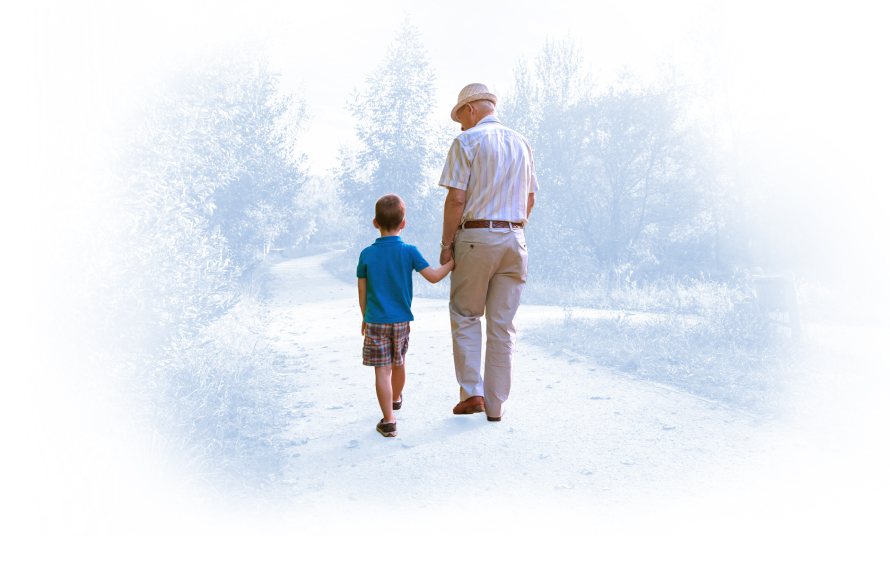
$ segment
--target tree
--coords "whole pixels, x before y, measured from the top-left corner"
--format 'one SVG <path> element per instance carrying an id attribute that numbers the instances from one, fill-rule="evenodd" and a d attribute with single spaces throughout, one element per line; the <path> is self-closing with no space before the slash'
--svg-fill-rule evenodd
<path id="1" fill-rule="evenodd" d="M 242 165 L 237 178 L 215 193 L 213 199 L 216 209 L 213 219 L 229 242 L 235 262 L 244 267 L 256 259 L 257 253 L 281 238 L 287 237 L 294 244 L 300 235 L 288 235 L 296 211 L 294 198 L 307 178 L 302 166 L 306 157 L 294 151 L 296 137 L 307 118 L 306 100 L 278 93 L 277 74 L 270 70 L 265 58 L 250 64 L 243 74 L 237 106 L 237 115 L 230 123 L 244 135 L 237 155 Z"/>
<path id="2" fill-rule="evenodd" d="M 579 214 L 581 230 L 593 246 L 598 260 L 609 265 L 630 262 L 634 253 L 650 256 L 653 252 L 651 237 L 657 230 L 670 232 L 699 213 L 697 194 L 688 180 L 693 173 L 680 124 L 680 110 L 670 90 L 641 86 L 624 74 L 617 84 L 595 98 L 589 106 L 578 110 L 577 127 L 584 130 L 579 146 L 584 157 L 578 169 L 572 201 Z M 587 187 L 582 192 L 576 189 L 581 185 Z M 648 236 L 648 246 L 642 246 Z"/>
<path id="3" fill-rule="evenodd" d="M 545 263 L 538 270 L 547 275 L 565 269 L 570 271 L 574 269 L 570 260 L 580 260 L 590 254 L 578 233 L 577 211 L 572 204 L 573 181 L 578 180 L 577 171 L 581 165 L 582 154 L 577 124 L 577 110 L 589 105 L 595 84 L 585 68 L 581 50 L 570 37 L 557 40 L 547 39 L 535 57 L 532 66 L 525 60 L 520 60 L 514 70 L 514 87 L 502 98 L 499 110 L 503 122 L 528 138 L 532 146 L 540 189 L 528 239 L 532 248 L 561 251 L 566 259 L 556 263 Z"/>
<path id="4" fill-rule="evenodd" d="M 429 169 L 434 148 L 434 128 L 431 122 L 434 94 L 435 75 L 428 62 L 417 28 L 406 18 L 401 24 L 395 38 L 388 47 L 384 61 L 367 77 L 364 89 L 356 92 L 348 108 L 355 119 L 359 147 L 355 152 L 341 151 L 339 179 L 344 200 L 354 204 L 362 215 L 372 218 L 374 201 L 384 194 L 395 193 L 404 199 L 412 213 L 424 209 L 429 191 Z"/>
<path id="5" fill-rule="evenodd" d="M 342 201 L 338 195 L 338 183 L 335 177 L 330 175 L 315 175 L 308 178 L 293 202 L 294 213 L 290 215 L 291 223 L 288 229 L 288 236 L 297 245 L 313 243 L 336 243 L 349 242 L 354 235 L 357 218 L 353 209 Z"/>
<path id="6" fill-rule="evenodd" d="M 625 70 L 611 86 L 599 92 L 585 68 L 580 48 L 568 37 L 558 41 L 546 40 L 530 67 L 527 61 L 520 61 L 515 68 L 513 90 L 505 96 L 501 109 L 505 123 L 526 135 L 532 144 L 541 191 L 529 236 L 530 246 L 551 259 L 538 270 L 555 277 L 596 266 L 609 270 L 620 265 L 662 270 L 667 262 L 675 267 L 693 258 L 701 263 L 714 240 L 714 206 L 707 208 L 705 201 L 714 201 L 714 185 L 708 183 L 701 169 L 706 149 L 687 122 L 680 90 L 668 75 L 657 84 L 643 85 Z"/>
<path id="7" fill-rule="evenodd" d="M 250 54 L 237 54 L 185 66 L 173 74 L 136 110 L 119 149 L 113 197 L 109 200 L 101 233 L 95 234 L 91 260 L 81 286 L 109 339 L 105 342 L 123 349 L 156 351 L 172 341 L 190 338 L 228 307 L 233 299 L 232 282 L 244 267 L 249 249 L 278 233 L 302 176 L 281 119 L 292 103 L 277 97 L 273 76 L 262 59 Z"/>

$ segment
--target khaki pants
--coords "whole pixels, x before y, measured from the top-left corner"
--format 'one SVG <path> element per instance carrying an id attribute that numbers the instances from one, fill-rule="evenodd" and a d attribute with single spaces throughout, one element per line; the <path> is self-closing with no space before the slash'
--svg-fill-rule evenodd
<path id="1" fill-rule="evenodd" d="M 512 381 L 512 366 L 516 336 L 516 330 L 513 322 L 527 278 L 527 247 L 523 229 L 460 229 L 456 235 L 454 252 L 456 267 L 451 276 L 451 299 L 449 304 L 456 378 L 460 386 L 460 400 L 465 400 L 472 396 L 484 396 L 486 413 L 491 416 L 501 416 L 503 404 L 508 400 Z M 480 320 L 484 314 L 487 322 L 485 371 L 483 380 L 481 364 L 482 334 Z"/>

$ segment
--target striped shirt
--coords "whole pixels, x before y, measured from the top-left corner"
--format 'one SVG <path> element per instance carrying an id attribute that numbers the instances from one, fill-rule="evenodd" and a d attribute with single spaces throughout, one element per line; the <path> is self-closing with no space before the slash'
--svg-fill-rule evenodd
<path id="1" fill-rule="evenodd" d="M 466 204 L 462 220 L 499 220 L 527 224 L 527 194 L 536 192 L 538 188 L 531 148 L 526 138 L 517 132 L 503 126 L 495 115 L 489 115 L 478 122 L 476 126 L 459 134 L 452 143 L 439 182 L 439 186 L 457 188 L 467 191 Z"/>

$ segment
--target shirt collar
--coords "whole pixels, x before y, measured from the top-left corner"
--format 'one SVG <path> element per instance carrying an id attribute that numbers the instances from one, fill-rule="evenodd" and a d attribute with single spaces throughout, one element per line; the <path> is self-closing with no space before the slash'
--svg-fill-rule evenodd
<path id="1" fill-rule="evenodd" d="M 377 238 L 376 242 L 380 243 L 399 242 L 403 241 L 402 240 L 399 234 L 394 236 L 390 236 L 382 237 Z"/>
<path id="2" fill-rule="evenodd" d="M 495 114 L 492 114 L 485 117 L 476 124 L 476 126 L 487 123 L 496 123 L 500 124 L 500 120 L 497 118 Z"/>

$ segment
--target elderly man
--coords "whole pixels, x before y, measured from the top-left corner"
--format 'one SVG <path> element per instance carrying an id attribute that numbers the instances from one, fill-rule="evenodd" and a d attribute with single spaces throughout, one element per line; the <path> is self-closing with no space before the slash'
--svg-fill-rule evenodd
<path id="1" fill-rule="evenodd" d="M 456 377 L 460 387 L 460 401 L 452 411 L 456 414 L 470 414 L 485 411 L 489 421 L 500 421 L 511 389 L 516 330 L 513 322 L 527 278 L 527 248 L 524 230 L 533 207 L 538 187 L 530 145 L 522 135 L 502 125 L 495 115 L 496 98 L 484 84 L 470 84 L 461 91 L 451 114 L 453 120 L 460 123 L 462 131 L 452 143 L 439 183 L 448 190 L 444 211 L 440 263 L 445 264 L 453 256 L 456 264 L 451 280 L 450 314 Z M 484 314 L 487 319 L 485 371 L 483 377 L 481 365 L 482 340 L 481 319 Z"/>

